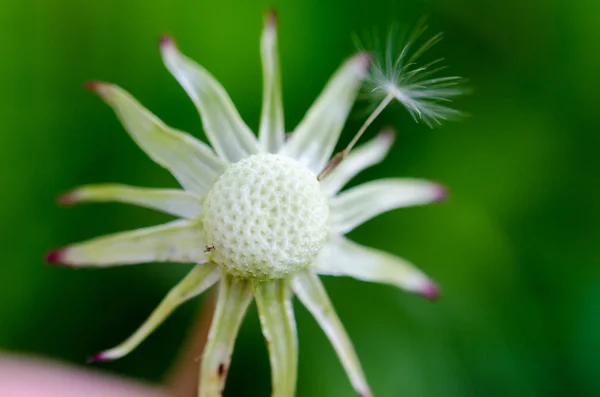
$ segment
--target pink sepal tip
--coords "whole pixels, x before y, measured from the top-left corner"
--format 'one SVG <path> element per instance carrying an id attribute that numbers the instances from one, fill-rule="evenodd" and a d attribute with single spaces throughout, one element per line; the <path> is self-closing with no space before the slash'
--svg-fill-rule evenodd
<path id="1" fill-rule="evenodd" d="M 87 90 L 95 93 L 98 92 L 99 89 L 102 84 L 101 82 L 97 81 L 88 81 L 83 84 L 83 88 Z"/>
<path id="2" fill-rule="evenodd" d="M 368 52 L 361 52 L 356 55 L 357 57 L 361 62 L 365 68 L 369 67 L 371 63 L 372 59 L 372 54 Z"/>
<path id="3" fill-rule="evenodd" d="M 76 203 L 77 201 L 75 196 L 73 192 L 69 192 L 59 195 L 56 199 L 56 203 L 60 206 L 70 206 Z"/>
<path id="4" fill-rule="evenodd" d="M 64 259 L 64 249 L 57 249 L 51 251 L 46 255 L 45 260 L 46 263 L 49 264 L 64 265 L 63 261 Z"/>
<path id="5" fill-rule="evenodd" d="M 435 301 L 441 297 L 441 293 L 440 289 L 436 284 L 432 282 L 428 282 L 420 291 L 420 295 L 427 299 L 431 301 Z"/>
<path id="6" fill-rule="evenodd" d="M 175 42 L 173 38 L 170 34 L 166 33 L 164 34 L 162 34 L 159 38 L 159 45 L 161 48 L 165 48 L 170 46 L 174 46 L 175 44 Z"/>
<path id="7" fill-rule="evenodd" d="M 272 27 L 276 27 L 278 19 L 278 14 L 276 10 L 277 9 L 271 8 L 267 13 L 265 17 L 266 19 L 266 25 Z"/>
<path id="8" fill-rule="evenodd" d="M 447 187 L 443 185 L 439 184 L 438 184 L 435 189 L 435 201 L 438 202 L 442 202 L 447 200 L 449 196 L 449 191 Z"/>
<path id="9" fill-rule="evenodd" d="M 382 139 L 389 142 L 393 142 L 396 138 L 396 133 L 393 127 L 388 126 L 382 129 L 378 136 Z"/>
<path id="10" fill-rule="evenodd" d="M 102 352 L 101 352 L 87 358 L 87 363 L 94 363 L 108 361 L 111 359 Z"/>

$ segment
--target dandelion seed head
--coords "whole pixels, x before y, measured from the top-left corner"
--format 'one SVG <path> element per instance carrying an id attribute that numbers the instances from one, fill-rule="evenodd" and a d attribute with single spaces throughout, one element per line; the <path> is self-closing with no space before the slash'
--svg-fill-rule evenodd
<path id="1" fill-rule="evenodd" d="M 443 63 L 443 58 L 436 59 L 427 63 L 421 63 L 421 57 L 442 40 L 443 34 L 439 33 L 426 40 L 421 39 L 427 30 L 426 19 L 421 19 L 405 40 L 399 41 L 395 38 L 399 36 L 395 27 L 390 28 L 384 50 L 376 33 L 366 36 L 361 40 L 355 37 L 355 43 L 360 50 L 371 50 L 374 55 L 374 60 L 368 77 L 365 86 L 367 97 L 379 103 L 387 97 L 395 99 L 403 105 L 416 122 L 422 121 L 430 127 L 440 125 L 442 121 L 458 119 L 463 113 L 449 106 L 453 99 L 468 92 L 464 87 L 464 79 L 459 76 L 438 77 L 439 73 L 447 68 Z"/>

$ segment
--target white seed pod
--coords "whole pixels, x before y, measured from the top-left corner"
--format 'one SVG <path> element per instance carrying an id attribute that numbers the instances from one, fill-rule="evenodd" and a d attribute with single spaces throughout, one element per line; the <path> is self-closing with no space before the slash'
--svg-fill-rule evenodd
<path id="1" fill-rule="evenodd" d="M 288 157 L 265 153 L 252 156 L 230 165 L 213 186 L 206 197 L 202 218 L 208 240 L 214 248 L 211 252 L 212 260 L 223 267 L 224 271 L 237 277 L 264 280 L 280 278 L 307 268 L 313 261 L 325 242 L 328 230 L 329 212 L 328 202 L 314 174 L 303 165 Z"/>

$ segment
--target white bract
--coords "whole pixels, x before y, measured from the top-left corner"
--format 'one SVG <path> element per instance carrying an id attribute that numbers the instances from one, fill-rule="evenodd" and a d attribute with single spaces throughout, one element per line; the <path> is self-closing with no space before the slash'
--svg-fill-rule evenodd
<path id="1" fill-rule="evenodd" d="M 332 343 L 357 393 L 363 397 L 372 396 L 351 343 L 317 275 L 348 276 L 363 280 L 391 284 L 429 298 L 438 297 L 437 287 L 428 277 L 408 262 L 395 256 L 351 242 L 344 235 L 367 220 L 392 209 L 430 203 L 444 198 L 444 189 L 436 183 L 415 179 L 389 179 L 370 182 L 340 193 L 344 185 L 362 170 L 379 162 L 385 157 L 393 141 L 393 134 L 387 131 L 351 151 L 353 144 L 330 161 L 341 131 L 363 81 L 368 75 L 370 56 L 361 52 L 344 62 L 288 139 L 284 140 L 284 122 L 274 15 L 268 14 L 261 42 L 264 84 L 264 93 L 258 139 L 242 120 L 223 87 L 203 68 L 181 54 L 170 38 L 161 39 L 161 51 L 165 64 L 190 96 L 202 117 L 204 129 L 212 148 L 188 134 L 167 126 L 118 86 L 105 83 L 92 83 L 88 86 L 112 107 L 130 135 L 153 160 L 170 171 L 184 189 L 150 189 L 114 184 L 83 186 L 61 197 L 62 204 L 115 201 L 149 207 L 181 218 L 162 225 L 101 237 L 50 252 L 47 261 L 72 266 L 107 266 L 148 262 L 191 262 L 196 264 L 187 276 L 173 288 L 141 327 L 121 345 L 98 354 L 93 359 L 104 360 L 122 357 L 136 347 L 178 306 L 218 283 L 218 296 L 213 320 L 202 359 L 199 397 L 213 397 L 222 395 L 236 335 L 251 298 L 255 298 L 264 335 L 267 340 L 272 370 L 272 396 L 289 397 L 295 395 L 298 351 L 292 298 L 295 294 L 314 316 Z M 361 129 L 360 135 L 388 102 L 382 102 Z M 427 83 L 419 95 L 426 98 Z"/>

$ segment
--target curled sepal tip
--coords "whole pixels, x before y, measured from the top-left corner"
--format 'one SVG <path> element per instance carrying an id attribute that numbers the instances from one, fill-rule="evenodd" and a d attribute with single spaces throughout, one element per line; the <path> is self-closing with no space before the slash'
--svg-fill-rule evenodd
<path id="1" fill-rule="evenodd" d="M 351 241 L 341 236 L 332 238 L 321 252 L 313 265 L 313 269 L 318 273 L 325 275 L 348 276 L 359 280 L 391 284 L 424 297 L 431 300 L 436 299 L 440 295 L 438 286 L 421 271 L 408 261 L 382 251 L 362 246 Z"/>
<path id="2" fill-rule="evenodd" d="M 162 47 L 171 46 L 171 45 L 176 46 L 176 44 L 172 35 L 168 33 L 163 33 L 159 38 L 159 45 L 162 49 Z"/>
<path id="3" fill-rule="evenodd" d="M 290 139 L 283 146 L 282 153 L 296 158 L 314 172 L 319 173 L 325 166 L 332 154 L 346 120 L 355 100 L 362 82 L 366 75 L 371 58 L 370 54 L 363 52 L 355 55 L 349 59 L 338 69 L 300 123 L 294 131 Z"/>
<path id="4" fill-rule="evenodd" d="M 45 261 L 47 264 L 51 264 L 61 266 L 69 266 L 64 263 L 64 249 L 54 249 L 47 253 L 45 257 Z"/>
<path id="5" fill-rule="evenodd" d="M 195 221 L 179 220 L 161 225 L 99 237 L 80 243 L 74 244 L 51 252 L 45 257 L 48 263 L 77 267 L 86 266 L 103 266 L 132 264 L 156 261 L 161 262 L 167 262 L 198 263 L 206 261 L 207 255 L 204 248 L 206 237 L 202 227 Z"/>
<path id="6" fill-rule="evenodd" d="M 101 352 L 90 356 L 85 361 L 89 364 L 98 363 L 108 361 L 110 361 L 116 358 L 110 357 L 110 355 L 103 353 L 105 352 Z"/>
<path id="7" fill-rule="evenodd" d="M 218 266 L 211 263 L 197 265 L 174 287 L 169 292 L 144 323 L 129 338 L 119 345 L 111 349 L 96 354 L 90 358 L 91 362 L 115 360 L 126 355 L 134 349 L 170 315 L 175 309 L 188 300 L 200 294 L 213 285 L 220 278 L 220 270 Z"/>
<path id="8" fill-rule="evenodd" d="M 213 147 L 220 157 L 230 162 L 235 162 L 259 151 L 259 146 L 256 138 L 248 127 L 243 121 L 223 86 L 204 68 L 181 53 L 173 41 L 167 37 L 161 40 L 160 50 L 165 65 L 185 90 L 192 100 L 201 116 L 205 132 Z"/>
<path id="9" fill-rule="evenodd" d="M 434 191 L 434 201 L 439 202 L 443 202 L 447 200 L 448 200 L 450 194 L 447 186 L 438 183 Z"/>
<path id="10" fill-rule="evenodd" d="M 370 219 L 384 212 L 399 208 L 427 204 L 445 199 L 447 192 L 445 188 L 438 183 L 425 180 L 408 178 L 397 178 L 393 179 L 385 179 L 368 182 L 345 191 L 335 197 L 331 201 L 332 225 L 332 231 L 336 233 L 345 234 Z M 364 203 L 370 203 L 366 207 Z"/>
<path id="11" fill-rule="evenodd" d="M 438 285 L 434 282 L 430 280 L 426 280 L 428 281 L 424 281 L 420 289 L 420 295 L 427 299 L 431 301 L 435 301 L 442 297 L 441 291 Z"/>
<path id="12" fill-rule="evenodd" d="M 201 201 L 199 197 L 189 192 L 175 189 L 161 189 L 143 188 L 118 184 L 101 184 L 97 185 L 88 185 L 79 187 L 58 197 L 56 202 L 62 206 L 71 206 L 82 203 L 95 202 L 118 202 L 136 205 L 153 209 L 173 215 L 185 218 L 192 219 L 196 218 L 201 212 Z"/>
<path id="13" fill-rule="evenodd" d="M 317 275 L 306 273 L 295 276 L 293 280 L 293 290 L 300 300 L 315 318 L 331 342 L 356 392 L 362 397 L 372 396 L 371 392 L 365 377 L 358 358 L 353 346 L 321 282 Z"/>
<path id="14" fill-rule="evenodd" d="M 162 121 L 139 103 L 136 99 L 123 89 L 115 85 L 101 82 L 94 82 L 89 84 L 90 89 L 102 98 L 114 111 L 126 130 L 138 145 L 158 164 L 169 170 L 182 185 L 187 190 L 200 194 L 205 194 L 214 181 L 224 171 L 224 164 L 208 146 L 188 134 L 166 126 Z"/>
<path id="15" fill-rule="evenodd" d="M 88 81 L 83 83 L 83 88 L 88 91 L 96 93 L 99 88 L 101 84 L 106 84 L 99 81 Z"/>
<path id="16" fill-rule="evenodd" d="M 277 26 L 278 20 L 278 13 L 276 9 L 275 8 L 271 8 L 265 15 L 265 26 L 270 28 L 274 28 Z"/>

